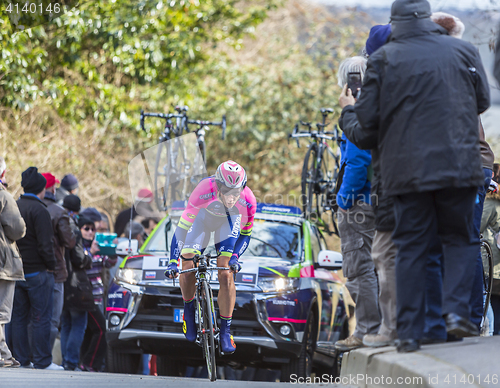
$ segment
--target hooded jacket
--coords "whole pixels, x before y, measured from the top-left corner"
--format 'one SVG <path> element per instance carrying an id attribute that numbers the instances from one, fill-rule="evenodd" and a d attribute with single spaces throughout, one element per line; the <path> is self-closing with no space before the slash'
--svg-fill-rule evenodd
<path id="1" fill-rule="evenodd" d="M 15 281 L 20 280 L 24 280 L 23 265 L 19 251 L 15 242 L 24 236 L 26 231 L 25 223 L 19 211 L 17 204 L 11 194 L 6 191 L 4 186 L 0 183 L 0 280 Z"/>
<path id="2" fill-rule="evenodd" d="M 363 149 L 379 148 L 380 158 L 381 184 L 385 195 L 396 195 L 437 190 L 443 188 L 480 186 L 484 179 L 480 154 L 477 116 L 486 110 L 490 104 L 489 88 L 483 66 L 477 49 L 467 42 L 448 36 L 446 30 L 434 23 L 428 17 L 416 18 L 392 22 L 393 31 L 388 43 L 375 52 L 368 60 L 362 93 L 354 108 L 365 135 Z M 404 9 L 406 2 L 400 2 L 399 6 Z"/>

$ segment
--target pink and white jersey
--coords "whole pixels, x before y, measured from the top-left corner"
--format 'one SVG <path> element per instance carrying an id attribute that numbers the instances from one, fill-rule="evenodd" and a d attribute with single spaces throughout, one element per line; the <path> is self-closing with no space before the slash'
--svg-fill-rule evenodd
<path id="1" fill-rule="evenodd" d="M 200 210 L 204 208 L 208 212 L 213 215 L 219 217 L 226 217 L 226 209 L 218 199 L 218 188 L 213 176 L 202 180 L 197 186 L 191 194 L 186 208 L 182 214 L 178 226 L 185 230 L 189 230 Z M 251 189 L 247 186 L 242 192 L 239 199 L 230 211 L 233 214 L 241 214 L 241 235 L 250 236 L 253 226 L 254 216 L 256 212 L 256 199 Z"/>

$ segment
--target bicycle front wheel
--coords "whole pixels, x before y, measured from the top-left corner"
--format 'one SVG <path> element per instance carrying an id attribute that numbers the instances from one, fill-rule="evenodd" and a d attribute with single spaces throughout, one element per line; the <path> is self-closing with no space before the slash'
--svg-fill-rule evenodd
<path id="1" fill-rule="evenodd" d="M 317 147 L 315 143 L 312 143 L 307 152 L 304 161 L 301 180 L 302 192 L 302 204 L 304 216 L 307 220 L 313 217 L 318 217 L 319 209 L 318 196 L 316 192 L 316 187 L 318 183 L 316 180 L 317 168 Z"/>
<path id="2" fill-rule="evenodd" d="M 206 360 L 209 380 L 214 381 L 216 380 L 216 363 L 215 356 L 216 352 L 215 345 L 214 330 L 215 316 L 212 307 L 212 301 L 211 294 L 208 282 L 205 280 L 203 282 L 201 303 L 202 301 L 203 311 L 203 344 L 204 356 Z"/>

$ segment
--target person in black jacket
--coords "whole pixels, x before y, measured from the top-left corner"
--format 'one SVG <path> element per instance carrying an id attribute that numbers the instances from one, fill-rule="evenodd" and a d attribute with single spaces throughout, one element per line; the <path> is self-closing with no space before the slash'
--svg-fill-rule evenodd
<path id="1" fill-rule="evenodd" d="M 67 279 L 68 275 L 65 259 L 65 249 L 69 249 L 73 248 L 76 242 L 76 237 L 70 225 L 70 221 L 66 210 L 61 206 L 56 203 L 55 194 L 55 184 L 59 181 L 50 173 L 41 173 L 47 181 L 45 196 L 43 200 L 51 217 L 54 234 L 53 241 L 54 251 L 57 263 L 54 272 L 54 277 L 55 283 L 53 297 L 53 307 L 51 323 L 51 339 L 50 337 L 51 348 L 53 348 L 56 338 L 59 333 L 60 319 L 63 307 L 64 299 L 64 283 Z"/>
<path id="2" fill-rule="evenodd" d="M 63 359 L 63 367 L 67 370 L 79 370 L 79 361 L 80 349 L 83 341 L 87 323 L 87 312 L 93 310 L 95 307 L 91 284 L 85 271 L 91 267 L 92 263 L 92 257 L 84 252 L 82 241 L 82 237 L 77 224 L 77 215 L 80 209 L 80 200 L 76 195 L 70 194 L 63 199 L 63 206 L 67 211 L 70 218 L 70 224 L 72 229 L 76 236 L 76 244 L 71 250 L 67 250 L 65 255 L 68 272 L 68 278 L 64 287 L 64 304 L 61 319 L 61 351 Z"/>
<path id="3" fill-rule="evenodd" d="M 17 281 L 16 284 L 12 317 L 12 340 L 14 357 L 24 366 L 30 366 L 30 354 L 31 352 L 34 368 L 56 370 L 62 368 L 52 363 L 52 350 L 50 346 L 50 339 L 54 278 L 53 272 L 56 266 L 56 260 L 52 244 L 53 232 L 51 218 L 46 205 L 42 202 L 45 192 L 46 179 L 39 173 L 36 167 L 29 167 L 22 175 L 21 183 L 25 193 L 17 202 L 21 214 L 26 224 L 26 235 L 17 242 L 22 259 L 25 276 L 25 281 Z M 31 348 L 28 339 L 28 326 L 31 322 L 32 334 Z"/>
<path id="4" fill-rule="evenodd" d="M 392 34 L 388 42 L 369 57 L 362 92 L 354 108 L 359 121 L 366 135 L 367 148 L 379 148 L 381 179 L 383 193 L 394 197 L 396 224 L 393 240 L 398 248 L 396 260 L 398 351 L 404 352 L 418 350 L 423 335 L 425 315 L 425 269 L 432 237 L 438 231 L 444 255 L 443 308 L 448 333 L 460 337 L 478 334 L 477 327 L 471 323 L 469 306 L 475 262 L 479 241 L 471 228 L 477 187 L 483 183 L 484 176 L 481 166 L 477 118 L 490 104 L 489 88 L 483 66 L 477 49 L 467 42 L 448 36 L 447 31 L 430 20 L 431 10 L 427 0 L 397 0 L 392 4 L 391 17 Z"/>

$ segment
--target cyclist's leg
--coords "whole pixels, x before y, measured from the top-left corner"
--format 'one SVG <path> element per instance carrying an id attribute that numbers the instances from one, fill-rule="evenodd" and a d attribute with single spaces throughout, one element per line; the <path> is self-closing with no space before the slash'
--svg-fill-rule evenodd
<path id="1" fill-rule="evenodd" d="M 195 307 L 196 278 L 194 273 L 186 273 L 180 275 L 179 281 L 184 302 L 183 331 L 187 339 L 192 342 L 196 340 Z M 205 237 L 206 232 L 204 222 L 205 211 L 200 211 L 192 226 L 187 233 L 185 243 L 181 251 L 182 267 L 183 271 L 194 267 L 192 259 L 196 254 L 200 254 Z"/>
<path id="2" fill-rule="evenodd" d="M 236 346 L 230 333 L 230 329 L 236 294 L 236 290 L 234 282 L 233 273 L 228 270 L 219 271 L 218 276 L 220 288 L 217 300 L 218 302 L 221 319 L 221 347 L 222 353 L 229 354 L 235 351 Z M 227 222 L 223 224 L 215 233 L 216 248 L 219 255 L 217 265 L 220 267 L 227 267 L 235 245 L 239 235 L 240 221 L 240 215 L 232 217 L 231 225 Z"/>

